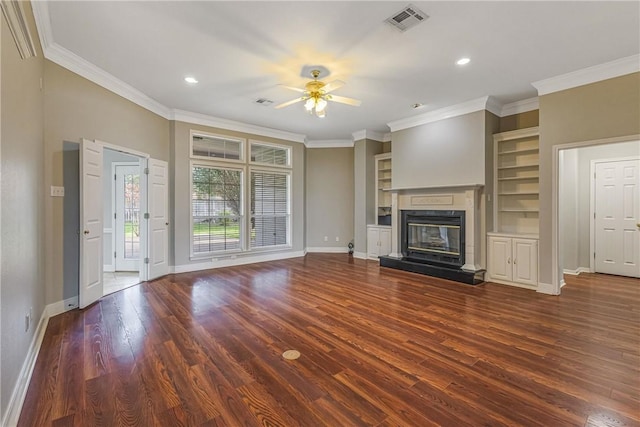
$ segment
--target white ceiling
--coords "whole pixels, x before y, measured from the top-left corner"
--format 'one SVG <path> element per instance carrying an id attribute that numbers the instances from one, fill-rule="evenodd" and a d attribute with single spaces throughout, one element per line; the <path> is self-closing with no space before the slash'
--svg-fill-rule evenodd
<path id="1" fill-rule="evenodd" d="M 640 53 L 640 2 L 503 2 L 412 2 L 431 18 L 403 33 L 383 22 L 407 5 L 409 1 L 293 2 L 257 1 L 121 1 L 54 1 L 47 2 L 51 42 L 82 58 L 167 107 L 305 135 L 310 140 L 351 139 L 352 132 L 364 129 L 388 133 L 387 123 L 488 95 L 506 104 L 538 95 L 530 83 Z M 304 65 L 325 65 L 332 74 L 324 80 L 341 79 L 348 84 L 333 93 L 363 100 L 360 108 L 331 103 L 323 120 L 307 114 L 300 103 L 277 111 L 273 106 L 300 95 L 278 85 L 303 86 L 308 79 L 300 75 Z M 254 103 L 260 97 L 275 101 L 269 108 Z M 463 68 L 454 62 L 466 55 L 472 62 Z M 182 80 L 190 74 L 200 81 L 193 87 Z M 422 109 L 411 109 L 413 103 L 426 104 Z"/>

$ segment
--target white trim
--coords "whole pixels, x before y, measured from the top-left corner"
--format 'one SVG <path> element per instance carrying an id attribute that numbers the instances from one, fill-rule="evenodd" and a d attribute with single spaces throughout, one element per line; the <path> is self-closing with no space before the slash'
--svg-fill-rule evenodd
<path id="1" fill-rule="evenodd" d="M 534 97 L 526 99 L 507 104 L 503 106 L 500 113 L 500 117 L 504 117 L 525 112 L 537 110 L 539 109 L 539 97 Z"/>
<path id="2" fill-rule="evenodd" d="M 146 153 L 135 150 L 125 147 L 120 146 L 103 141 L 95 140 L 95 142 L 99 142 L 103 147 L 110 150 L 115 151 L 129 155 L 145 159 L 149 159 L 150 155 Z"/>
<path id="3" fill-rule="evenodd" d="M 115 272 L 115 267 L 112 263 L 112 265 L 108 265 L 104 264 L 103 267 L 103 273 L 108 272 L 110 273 Z"/>
<path id="4" fill-rule="evenodd" d="M 237 163 L 242 164 L 246 163 L 245 157 L 247 150 L 247 139 L 239 137 L 211 133 L 190 129 L 189 144 L 189 157 L 193 159 L 199 159 L 207 161 Z M 239 143 L 240 151 L 238 159 L 230 159 L 222 157 L 215 157 L 195 155 L 193 153 L 193 142 L 194 136 L 215 139 L 223 141 L 235 142 Z"/>
<path id="5" fill-rule="evenodd" d="M 337 139 L 335 140 L 320 140 L 306 141 L 305 145 L 308 148 L 349 148 L 354 147 L 354 141 L 345 139 Z"/>
<path id="6" fill-rule="evenodd" d="M 566 284 L 566 282 L 564 278 L 561 280 L 560 287 L 563 288 Z"/>
<path id="7" fill-rule="evenodd" d="M 494 278 L 487 275 L 487 277 L 485 277 L 485 282 L 494 283 L 502 285 L 505 285 L 518 288 L 531 290 L 534 291 L 536 290 L 536 285 L 531 285 L 512 281 L 508 281 Z"/>
<path id="8" fill-rule="evenodd" d="M 364 260 L 368 259 L 367 254 L 366 252 L 357 252 L 357 251 L 353 253 L 353 257 L 359 259 L 364 259 Z"/>
<path id="9" fill-rule="evenodd" d="M 197 124 L 221 129 L 247 133 L 254 135 L 269 137 L 295 142 L 304 143 L 306 136 L 302 134 L 298 134 L 281 130 L 259 126 L 211 116 L 199 113 L 176 109 L 172 109 L 170 113 L 167 117 L 170 120 L 180 121 L 192 124 Z"/>
<path id="10" fill-rule="evenodd" d="M 306 253 L 305 251 L 292 251 L 288 252 L 281 252 L 258 255 L 238 257 L 231 254 L 222 254 L 218 257 L 213 257 L 208 259 L 216 258 L 216 261 L 210 260 L 212 261 L 190 264 L 177 265 L 170 268 L 171 273 L 184 273 L 233 266 L 280 260 L 299 257 L 303 257 Z"/>
<path id="11" fill-rule="evenodd" d="M 11 33 L 16 44 L 17 49 L 21 58 L 26 59 L 36 56 L 37 52 L 29 28 L 21 1 L 9 0 L 4 0 L 0 2 L 0 7 L 6 19 L 7 25 Z"/>
<path id="12" fill-rule="evenodd" d="M 633 73 L 640 71 L 640 55 L 636 54 L 631 56 L 586 68 L 534 82 L 532 84 L 537 90 L 539 96 L 548 94 L 609 79 Z"/>
<path id="13" fill-rule="evenodd" d="M 12 427 L 17 425 L 22 409 L 28 388 L 42 343 L 48 323 L 50 317 L 47 306 L 43 311 L 34 334 L 20 371 L 17 381 L 15 385 L 1 425 L 4 427 Z"/>
<path id="14" fill-rule="evenodd" d="M 307 253 L 348 253 L 348 247 L 307 247 Z"/>
<path id="15" fill-rule="evenodd" d="M 584 147 L 614 143 L 634 141 L 640 139 L 640 134 L 608 138 L 602 139 L 552 145 L 552 189 L 551 212 L 552 228 L 551 232 L 552 258 L 552 284 L 545 284 L 545 286 L 550 286 L 553 292 L 541 292 L 543 293 L 560 294 L 560 282 L 563 277 L 559 277 L 560 266 L 559 253 L 559 235 L 558 226 L 560 221 L 559 214 L 559 182 L 558 178 L 559 164 L 559 151 L 567 149 Z"/>
<path id="16" fill-rule="evenodd" d="M 386 138 L 389 137 L 390 139 L 390 133 L 383 133 L 364 129 L 362 130 L 356 131 L 352 133 L 353 141 L 363 140 L 364 139 L 370 139 L 381 142 L 387 142 Z"/>
<path id="17" fill-rule="evenodd" d="M 492 113 L 497 116 L 500 116 L 503 108 L 503 104 L 495 98 L 491 96 L 488 96 L 487 99 L 485 110 L 486 110 Z"/>
<path id="18" fill-rule="evenodd" d="M 443 191 L 447 189 L 460 189 L 464 188 L 473 189 L 479 189 L 485 186 L 482 184 L 457 184 L 453 185 L 448 185 L 444 186 L 442 185 L 426 186 L 414 187 L 398 188 L 394 187 L 389 190 L 393 192 L 406 191 L 425 190 L 438 189 L 442 189 Z M 387 154 L 386 152 L 382 154 Z"/>
<path id="19" fill-rule="evenodd" d="M 561 291 L 557 290 L 556 292 L 556 286 L 552 284 L 542 283 L 544 282 L 538 282 L 537 292 L 540 293 L 550 295 L 559 295 Z"/>
<path id="20" fill-rule="evenodd" d="M 491 108 L 489 111 L 499 114 L 501 107 L 496 111 L 499 102 L 488 95 L 487 96 L 435 110 L 422 114 L 394 121 L 387 123 L 392 132 L 401 130 L 433 122 Z"/>
<path id="21" fill-rule="evenodd" d="M 292 147 L 288 145 L 284 145 L 280 144 L 272 143 L 250 138 L 247 142 L 247 160 L 248 164 L 253 165 L 272 168 L 287 169 L 292 169 Z M 278 149 L 286 150 L 287 154 L 287 162 L 285 165 L 281 165 L 269 163 L 257 162 L 251 160 L 251 150 L 253 144 L 265 146 Z"/>
<path id="22" fill-rule="evenodd" d="M 47 305 L 45 309 L 48 317 L 52 317 L 74 309 L 78 307 L 79 302 L 78 301 L 78 295 L 73 297 L 69 298 Z"/>
<path id="23" fill-rule="evenodd" d="M 530 137 L 539 135 L 539 127 L 537 126 L 535 127 L 525 128 L 516 130 L 497 133 L 493 135 L 494 142 L 498 142 L 515 139 Z"/>
<path id="24" fill-rule="evenodd" d="M 591 269 L 587 267 L 578 267 L 577 269 L 573 270 L 564 269 L 563 272 L 563 274 L 572 275 L 578 275 L 584 272 L 585 273 L 590 273 L 591 271 Z M 564 282 L 564 278 L 563 280 L 560 282 Z"/>

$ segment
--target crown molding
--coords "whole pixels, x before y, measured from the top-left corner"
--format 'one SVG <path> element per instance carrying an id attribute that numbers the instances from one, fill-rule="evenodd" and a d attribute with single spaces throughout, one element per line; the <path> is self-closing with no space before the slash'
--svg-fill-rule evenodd
<path id="1" fill-rule="evenodd" d="M 306 141 L 305 145 L 308 148 L 350 148 L 354 147 L 354 141 L 349 139 L 337 139 L 335 140 L 318 140 Z"/>
<path id="2" fill-rule="evenodd" d="M 26 20 L 24 10 L 21 2 L 13 0 L 2 0 L 0 3 L 0 7 L 5 17 L 9 29 L 16 44 L 19 54 L 22 59 L 27 59 L 36 56 L 37 51 Z"/>
<path id="3" fill-rule="evenodd" d="M 537 90 L 539 96 L 548 94 L 613 78 L 633 73 L 640 71 L 640 54 L 627 57 L 564 74 L 546 79 L 541 80 L 531 83 Z"/>
<path id="4" fill-rule="evenodd" d="M 305 143 L 306 136 L 304 135 L 256 125 L 249 124 L 188 111 L 173 109 L 168 117 L 171 120 L 179 121 L 213 127 L 228 130 L 275 138 L 294 142 Z"/>
<path id="5" fill-rule="evenodd" d="M 365 139 L 369 139 L 381 142 L 386 142 L 385 139 L 388 134 L 384 133 L 364 129 L 364 130 L 357 131 L 352 133 L 353 141 L 356 141 Z"/>
<path id="6" fill-rule="evenodd" d="M 539 109 L 539 97 L 534 97 L 503 105 L 500 115 L 500 117 L 503 117 L 526 112 L 535 110 Z"/>
<path id="7" fill-rule="evenodd" d="M 401 130 L 417 126 L 474 112 L 488 109 L 495 114 L 499 115 L 502 105 L 494 97 L 486 96 L 477 99 L 431 111 L 415 116 L 387 123 L 392 132 Z"/>

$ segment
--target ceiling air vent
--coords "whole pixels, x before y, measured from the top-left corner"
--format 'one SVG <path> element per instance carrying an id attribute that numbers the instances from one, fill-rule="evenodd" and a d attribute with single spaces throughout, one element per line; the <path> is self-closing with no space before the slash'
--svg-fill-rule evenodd
<path id="1" fill-rule="evenodd" d="M 385 21 L 393 26 L 403 32 L 410 28 L 411 28 L 427 19 L 429 16 L 424 13 L 417 8 L 413 4 L 409 4 L 409 5 L 391 17 L 385 20 Z"/>
<path id="2" fill-rule="evenodd" d="M 260 98 L 255 101 L 256 104 L 264 106 L 268 106 L 273 103 L 273 101 L 265 98 Z"/>

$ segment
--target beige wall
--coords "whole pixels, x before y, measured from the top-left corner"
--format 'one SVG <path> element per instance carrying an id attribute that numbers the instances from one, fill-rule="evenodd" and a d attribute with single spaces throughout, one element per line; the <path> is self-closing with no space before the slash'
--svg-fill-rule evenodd
<path id="1" fill-rule="evenodd" d="M 24 4 L 30 31 L 37 46 L 37 56 L 24 60 L 20 58 L 4 17 L 0 18 L 1 44 L 0 91 L 1 95 L 0 170 L 1 181 L 0 202 L 0 226 L 2 233 L 0 256 L 1 260 L 0 275 L 0 420 L 5 417 L 10 398 L 45 306 L 44 293 L 44 229 L 43 202 L 44 198 L 43 115 L 43 95 L 40 89 L 40 79 L 43 74 L 43 61 L 29 2 Z M 25 332 L 25 316 L 31 308 L 32 320 L 29 330 Z"/>
<path id="2" fill-rule="evenodd" d="M 307 180 L 307 219 L 306 224 L 307 246 L 312 248 L 325 247 L 339 247 L 346 248 L 350 240 L 354 238 L 354 148 L 317 148 L 307 150 L 306 158 L 307 168 L 306 172 Z M 324 236 L 327 236 L 328 240 L 324 242 Z M 340 241 L 335 241 L 337 236 Z"/>
<path id="3" fill-rule="evenodd" d="M 552 194 L 553 190 L 552 173 L 552 159 L 553 147 L 564 144 L 640 134 L 640 72 L 623 76 L 542 96 L 539 101 L 540 113 L 540 241 L 539 251 L 540 256 L 539 279 L 541 283 L 551 284 L 553 275 L 552 266 Z M 559 278 L 561 272 L 556 272 Z"/>
<path id="4" fill-rule="evenodd" d="M 483 110 L 394 132 L 392 136 L 393 145 L 392 168 L 392 184 L 394 188 L 403 189 L 465 185 L 485 184 L 485 166 L 484 161 L 486 152 L 485 111 Z"/>
<path id="5" fill-rule="evenodd" d="M 172 122 L 171 151 L 171 162 L 175 172 L 172 175 L 174 179 L 170 186 L 173 190 L 171 199 L 173 232 L 174 244 L 173 265 L 185 267 L 191 264 L 211 263 L 210 269 L 217 265 L 211 262 L 211 258 L 190 260 L 190 205 L 191 201 L 190 188 L 190 130 L 196 130 L 212 134 L 238 137 L 282 145 L 292 146 L 292 234 L 292 248 L 281 251 L 304 251 L 304 197 L 305 187 L 304 158 L 305 146 L 300 143 L 282 140 L 181 122 Z M 256 253 L 238 254 L 238 258 L 256 255 Z"/>
<path id="6" fill-rule="evenodd" d="M 146 153 L 157 159 L 169 161 L 169 121 L 45 59 L 44 72 L 44 91 L 45 173 L 44 188 L 48 189 L 52 185 L 63 186 L 63 141 L 78 142 L 81 138 L 94 139 Z M 46 303 L 52 303 L 71 297 L 63 293 L 63 200 L 59 198 L 45 198 L 46 275 L 48 279 L 47 284 Z"/>
<path id="7" fill-rule="evenodd" d="M 508 116 L 500 117 L 500 128 L 499 132 L 502 132 L 539 126 L 539 110 L 533 110 Z"/>

